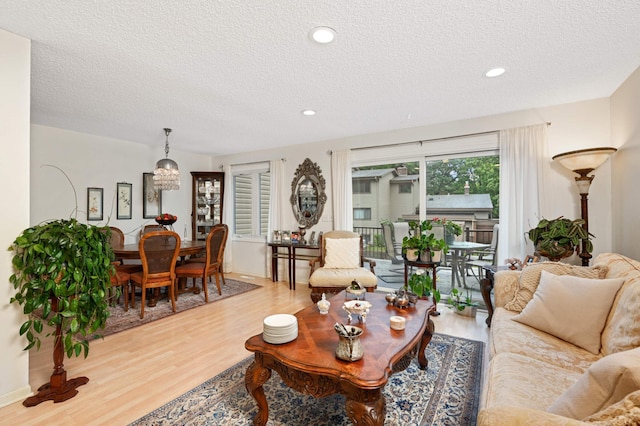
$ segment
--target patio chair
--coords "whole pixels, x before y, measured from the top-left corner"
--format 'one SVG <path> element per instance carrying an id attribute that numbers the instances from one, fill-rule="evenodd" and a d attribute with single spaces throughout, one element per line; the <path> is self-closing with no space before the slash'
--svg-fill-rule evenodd
<path id="1" fill-rule="evenodd" d="M 474 277 L 479 281 L 482 276 L 482 267 L 490 265 L 497 266 L 497 248 L 499 232 L 499 224 L 494 224 L 491 242 L 489 248 L 472 253 L 469 259 L 465 263 L 466 269 L 471 272 Z"/>
<path id="2" fill-rule="evenodd" d="M 385 244 L 385 248 L 387 256 L 391 261 L 391 265 L 404 265 L 404 259 L 402 253 L 402 239 L 408 235 L 408 222 L 386 222 L 381 224 Z M 383 267 L 383 271 L 386 270 L 392 275 L 376 274 L 379 278 L 388 283 L 395 283 L 399 278 L 401 283 L 404 283 L 404 267 L 392 267 L 387 269 Z"/>

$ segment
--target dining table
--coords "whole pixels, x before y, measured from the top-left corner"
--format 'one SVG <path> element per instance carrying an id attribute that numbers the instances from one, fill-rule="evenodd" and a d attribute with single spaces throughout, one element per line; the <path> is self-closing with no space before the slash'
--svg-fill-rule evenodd
<path id="1" fill-rule="evenodd" d="M 182 240 L 180 243 L 180 248 L 179 253 L 180 263 L 184 262 L 187 256 L 192 256 L 206 253 L 206 241 L 200 240 Z M 131 243 L 118 246 L 111 246 L 116 259 L 140 259 L 139 243 Z M 176 293 L 176 297 L 180 294 L 187 292 L 199 293 L 200 289 L 198 286 L 186 287 L 186 278 L 178 280 L 178 284 Z M 149 298 L 149 307 L 155 306 L 158 296 L 154 291 L 154 296 Z"/>
<path id="2" fill-rule="evenodd" d="M 466 261 L 472 252 L 489 248 L 490 244 L 462 241 L 456 241 L 448 245 L 449 249 L 449 254 L 451 265 L 452 275 L 451 283 L 453 288 L 457 283 L 459 287 L 462 286 L 467 289 L 466 280 Z"/>
<path id="3" fill-rule="evenodd" d="M 181 240 L 179 255 L 182 259 L 187 256 L 195 255 L 206 252 L 206 242 L 203 240 Z M 114 246 L 112 247 L 115 257 L 119 259 L 140 259 L 139 247 L 138 243 L 131 243 L 118 246 Z"/>

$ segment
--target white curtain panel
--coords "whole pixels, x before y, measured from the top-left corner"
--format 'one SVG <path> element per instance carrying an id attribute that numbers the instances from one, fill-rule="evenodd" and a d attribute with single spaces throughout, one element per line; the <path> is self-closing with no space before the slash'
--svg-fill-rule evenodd
<path id="1" fill-rule="evenodd" d="M 273 231 L 282 229 L 282 219 L 283 215 L 282 200 L 287 198 L 284 194 L 283 188 L 284 186 L 284 159 L 270 160 L 270 190 L 269 213 L 269 217 L 267 241 L 272 241 Z M 271 272 L 271 250 L 267 250 L 266 262 L 266 270 Z"/>
<path id="2" fill-rule="evenodd" d="M 333 151 L 331 159 L 332 187 L 333 220 L 334 230 L 342 230 L 353 231 L 352 187 L 351 150 L 344 150 L 342 151 Z"/>
<path id="3" fill-rule="evenodd" d="M 227 224 L 229 230 L 229 234 L 227 239 L 223 262 L 223 268 L 224 272 L 232 272 L 232 248 L 233 234 L 235 230 L 234 205 L 234 198 L 233 177 L 231 171 L 231 165 L 224 166 L 225 178 L 223 213 L 223 223 Z"/>
<path id="4" fill-rule="evenodd" d="M 547 152 L 547 124 L 531 126 L 502 130 L 499 134 L 500 160 L 500 227 L 497 258 L 498 265 L 504 264 L 505 259 L 515 257 L 522 260 L 527 254 L 533 254 L 533 246 L 524 233 L 537 224 L 541 216 L 539 212 L 544 211 L 546 177 L 550 172 L 550 162 Z"/>

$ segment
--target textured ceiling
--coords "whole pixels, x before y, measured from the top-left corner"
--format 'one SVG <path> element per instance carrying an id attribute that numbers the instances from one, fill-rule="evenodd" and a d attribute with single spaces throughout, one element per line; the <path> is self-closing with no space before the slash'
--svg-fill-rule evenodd
<path id="1" fill-rule="evenodd" d="M 615 0 L 505 0 L 501 1 L 409 0 L 202 0 L 198 1 L 148 0 L 138 2 L 129 0 L 0 0 L 0 28 L 32 39 L 32 122 L 40 124 L 153 145 L 164 145 L 163 127 L 172 127 L 171 147 L 188 151 L 221 155 L 425 125 L 608 96 L 640 65 L 640 1 Z M 316 45 L 308 39 L 308 30 L 321 24 L 335 28 L 338 37 L 331 45 Z M 506 75 L 492 80 L 483 76 L 484 72 L 497 65 L 507 69 Z M 307 107 L 317 110 L 315 117 L 305 117 L 299 112 Z"/>

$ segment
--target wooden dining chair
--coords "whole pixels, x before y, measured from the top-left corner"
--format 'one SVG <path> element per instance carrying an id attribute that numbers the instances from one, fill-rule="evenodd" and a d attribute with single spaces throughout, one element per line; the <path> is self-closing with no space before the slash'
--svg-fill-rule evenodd
<path id="1" fill-rule="evenodd" d="M 145 225 L 143 229 L 142 230 L 142 235 L 143 235 L 149 232 L 160 231 L 162 231 L 166 229 L 163 225 L 157 224 L 153 224 L 149 225 Z"/>
<path id="2" fill-rule="evenodd" d="M 110 235 L 110 243 L 112 247 L 122 247 L 125 243 L 125 237 L 123 231 L 119 228 L 110 226 L 109 228 L 111 232 Z M 142 270 L 141 264 L 128 264 L 124 263 L 123 259 L 116 259 L 116 263 L 114 263 L 117 271 L 121 273 L 125 273 L 130 274 L 134 272 L 138 272 Z"/>
<path id="3" fill-rule="evenodd" d="M 115 288 L 120 287 L 120 292 L 123 297 L 123 301 L 125 309 L 125 312 L 128 311 L 129 305 L 129 295 L 130 273 L 117 270 L 118 262 L 113 262 L 115 268 L 114 272 L 110 277 L 111 286 L 115 291 Z M 109 297 L 110 301 L 115 301 L 117 303 L 119 296 L 117 292 L 115 294 L 110 288 L 110 295 Z"/>
<path id="4" fill-rule="evenodd" d="M 117 259 L 112 262 L 114 266 L 114 273 L 110 276 L 110 280 L 113 291 L 111 289 L 108 296 L 110 303 L 119 299 L 119 295 L 116 290 L 117 286 L 120 288 L 120 292 L 123 297 L 123 303 L 126 311 L 128 311 L 129 299 L 129 293 L 130 275 L 132 272 L 141 271 L 141 265 L 125 265 L 121 259 Z M 118 227 L 109 227 L 109 242 L 112 248 L 115 247 L 122 247 L 124 244 L 124 234 Z M 102 232 L 107 232 L 107 227 L 102 228 Z"/>
<path id="5" fill-rule="evenodd" d="M 206 302 L 208 303 L 208 278 L 215 275 L 217 289 L 219 294 L 221 295 L 220 277 L 221 275 L 224 283 L 224 276 L 222 270 L 224 251 L 228 234 L 228 226 L 225 224 L 217 224 L 211 228 L 206 240 L 206 254 L 204 259 L 196 262 L 188 262 L 176 268 L 176 276 L 179 278 L 191 278 L 195 281 L 196 278 L 202 278 L 202 286 Z"/>
<path id="6" fill-rule="evenodd" d="M 180 238 L 178 234 L 172 231 L 154 231 L 144 234 L 141 238 L 139 244 L 139 251 L 142 262 L 142 271 L 133 273 L 130 276 L 132 291 L 132 295 L 135 295 L 135 287 L 141 287 L 141 310 L 140 319 L 144 317 L 145 302 L 147 289 L 164 287 L 168 287 L 168 292 L 172 305 L 173 313 L 176 309 L 175 299 L 176 263 L 180 248 Z M 132 296 L 131 306 L 135 308 L 135 298 Z"/>

